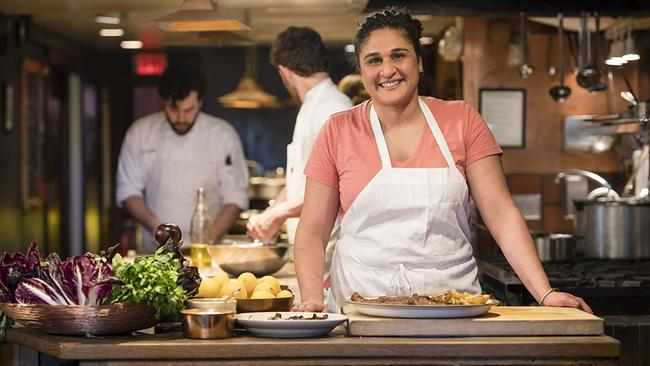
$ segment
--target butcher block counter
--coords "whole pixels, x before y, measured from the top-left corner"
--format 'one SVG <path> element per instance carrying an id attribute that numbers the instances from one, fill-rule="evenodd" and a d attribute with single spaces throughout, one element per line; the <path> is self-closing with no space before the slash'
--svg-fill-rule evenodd
<path id="1" fill-rule="evenodd" d="M 440 337 L 435 338 L 405 337 L 347 337 L 343 331 L 333 331 L 328 337 L 297 339 L 271 339 L 251 337 L 241 334 L 222 340 L 195 340 L 182 338 L 179 332 L 156 335 L 143 334 L 93 338 L 47 335 L 29 328 L 16 328 L 9 331 L 7 341 L 15 345 L 14 354 L 15 365 L 38 365 L 40 351 L 61 360 L 78 360 L 81 366 L 111 365 L 115 366 L 160 364 L 165 365 L 211 364 L 230 365 L 466 365 L 618 365 L 619 342 L 607 336 L 543 336 L 521 337 Z"/>
<path id="2" fill-rule="evenodd" d="M 290 339 L 257 338 L 237 329 L 233 338 L 210 340 L 183 339 L 180 332 L 153 334 L 136 333 L 118 336 L 94 337 L 49 335 L 30 328 L 16 327 L 7 332 L 7 345 L 13 345 L 14 365 L 60 365 L 59 360 L 78 361 L 80 366 L 173 365 L 341 365 L 531 365 L 619 365 L 620 346 L 618 341 L 603 334 L 602 319 L 571 309 L 558 309 L 534 307 L 494 307 L 481 318 L 449 319 L 420 319 L 373 318 L 361 315 L 348 308 L 349 324 L 342 324 L 326 337 Z M 289 262 L 276 276 L 299 296 L 293 265 Z"/>
<path id="3" fill-rule="evenodd" d="M 80 336 L 66 336 L 48 335 L 29 328 L 15 328 L 8 331 L 6 341 L 14 345 L 14 365 L 58 365 L 57 359 L 79 361 L 80 366 L 165 365 L 206 365 L 211 364 L 230 365 L 455 365 L 619 365 L 619 342 L 611 337 L 600 335 L 449 337 L 362 337 L 347 336 L 345 326 L 341 326 L 325 337 L 294 339 L 274 339 L 253 337 L 237 331 L 233 338 L 218 340 L 195 340 L 183 338 L 179 332 L 165 333 L 155 335 L 139 334 L 91 338 Z"/>

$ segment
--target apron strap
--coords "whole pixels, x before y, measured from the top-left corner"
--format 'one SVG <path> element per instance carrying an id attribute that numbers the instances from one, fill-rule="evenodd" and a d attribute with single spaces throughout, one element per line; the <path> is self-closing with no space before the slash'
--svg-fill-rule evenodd
<path id="1" fill-rule="evenodd" d="M 421 97 L 418 100 L 421 108 L 432 132 L 435 139 L 445 159 L 448 164 L 449 168 L 455 168 L 455 164 L 451 153 L 449 148 L 436 120 L 431 111 Z"/>
<path id="2" fill-rule="evenodd" d="M 418 101 L 421 109 L 424 115 L 428 125 L 446 161 L 449 168 L 456 168 L 451 152 L 447 144 L 436 120 L 431 111 L 424 101 L 420 97 Z M 391 161 L 387 146 L 377 113 L 373 104 L 370 109 L 370 119 L 371 125 L 379 152 L 382 164 L 382 168 L 386 169 L 392 167 Z"/>
<path id="3" fill-rule="evenodd" d="M 376 142 L 379 152 L 383 168 L 387 169 L 392 167 L 391 161 L 385 140 L 377 114 L 373 104 L 370 108 L 370 120 Z"/>

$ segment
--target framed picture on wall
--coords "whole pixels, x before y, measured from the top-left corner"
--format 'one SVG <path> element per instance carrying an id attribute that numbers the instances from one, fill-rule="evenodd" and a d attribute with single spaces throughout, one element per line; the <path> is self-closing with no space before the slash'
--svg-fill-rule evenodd
<path id="1" fill-rule="evenodd" d="M 500 146 L 504 148 L 521 148 L 525 147 L 525 116 L 526 94 L 525 89 L 500 89 L 483 88 L 479 90 L 479 112 L 485 120 Z"/>

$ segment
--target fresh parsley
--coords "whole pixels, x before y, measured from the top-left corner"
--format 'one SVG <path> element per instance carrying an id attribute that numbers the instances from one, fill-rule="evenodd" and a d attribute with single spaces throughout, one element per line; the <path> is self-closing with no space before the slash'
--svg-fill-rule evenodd
<path id="1" fill-rule="evenodd" d="M 173 318 L 183 309 L 186 298 L 186 294 L 182 287 L 177 284 L 181 264 L 178 258 L 174 258 L 173 253 L 163 251 L 162 246 L 153 255 L 136 258 L 133 263 L 129 263 L 118 254 L 112 260 L 114 275 L 122 282 L 113 284 L 111 303 L 125 302 L 140 303 L 147 303 L 154 307 L 156 318 Z"/>

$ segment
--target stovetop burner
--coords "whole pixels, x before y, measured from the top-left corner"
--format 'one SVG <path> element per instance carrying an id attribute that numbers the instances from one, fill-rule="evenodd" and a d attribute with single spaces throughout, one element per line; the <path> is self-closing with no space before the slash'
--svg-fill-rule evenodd
<path id="1" fill-rule="evenodd" d="M 592 307 L 597 314 L 624 315 L 629 314 L 650 314 L 650 261 L 595 260 L 579 258 L 572 262 L 552 262 L 542 264 L 552 287 L 556 287 L 581 297 Z M 481 282 L 485 291 L 493 294 L 508 305 L 525 305 L 534 304 L 535 300 L 525 288 L 511 267 L 503 257 L 478 260 L 481 273 Z"/>

